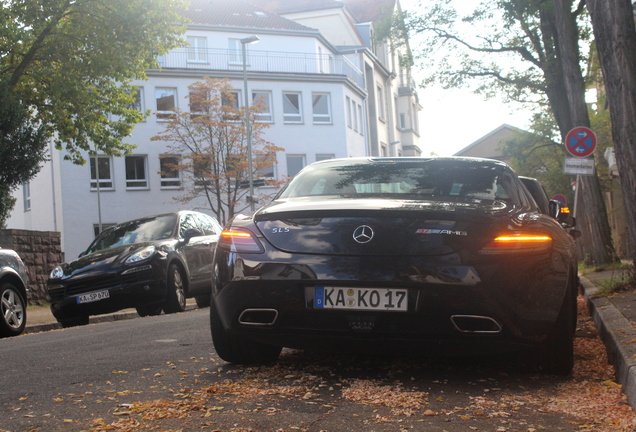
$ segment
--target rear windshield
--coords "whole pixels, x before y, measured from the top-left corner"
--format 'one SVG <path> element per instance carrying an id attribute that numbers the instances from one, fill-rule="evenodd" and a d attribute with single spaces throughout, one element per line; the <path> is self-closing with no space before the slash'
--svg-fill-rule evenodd
<path id="1" fill-rule="evenodd" d="M 517 203 L 518 197 L 512 178 L 504 165 L 479 161 L 421 160 L 416 162 L 389 162 L 335 163 L 317 164 L 307 167 L 292 180 L 285 190 L 281 192 L 279 198 L 285 198 L 332 195 L 350 197 L 381 197 L 392 196 L 407 199 L 466 201 L 483 200 L 500 200 Z"/>

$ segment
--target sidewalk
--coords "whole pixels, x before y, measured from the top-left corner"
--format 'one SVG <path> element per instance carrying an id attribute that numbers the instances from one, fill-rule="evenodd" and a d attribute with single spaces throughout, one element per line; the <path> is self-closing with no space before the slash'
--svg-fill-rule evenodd
<path id="1" fill-rule="evenodd" d="M 23 334 L 35 333 L 63 328 L 56 320 L 52 314 L 48 306 L 29 306 L 27 309 L 27 322 L 25 330 Z M 126 309 L 114 313 L 90 317 L 89 324 L 125 320 L 140 317 L 134 309 Z M 186 310 L 192 310 L 197 308 L 195 300 L 192 298 L 186 299 Z"/>
<path id="2" fill-rule="evenodd" d="M 608 296 L 596 296 L 598 289 L 603 281 L 621 278 L 621 270 L 606 270 L 606 271 L 586 273 L 580 276 L 583 293 L 597 328 L 606 347 L 610 363 L 616 368 L 616 381 L 622 385 L 623 392 L 627 397 L 630 405 L 636 411 L 636 292 L 626 291 L 612 294 Z"/>

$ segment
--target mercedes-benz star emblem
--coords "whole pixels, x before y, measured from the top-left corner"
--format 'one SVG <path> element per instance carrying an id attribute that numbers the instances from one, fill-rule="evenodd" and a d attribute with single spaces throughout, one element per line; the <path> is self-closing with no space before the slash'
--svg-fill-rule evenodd
<path id="1" fill-rule="evenodd" d="M 355 229 L 353 235 L 353 239 L 357 242 L 361 244 L 367 243 L 372 240 L 374 236 L 374 232 L 372 228 L 366 225 L 362 225 Z"/>

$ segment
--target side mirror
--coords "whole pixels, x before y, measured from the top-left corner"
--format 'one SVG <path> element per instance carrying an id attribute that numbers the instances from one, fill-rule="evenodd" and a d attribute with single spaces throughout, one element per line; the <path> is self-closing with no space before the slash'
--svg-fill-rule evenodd
<path id="1" fill-rule="evenodd" d="M 190 228 L 183 233 L 183 236 L 185 244 L 189 243 L 190 240 L 194 237 L 203 236 L 204 234 L 198 229 L 194 228 Z"/>
<path id="2" fill-rule="evenodd" d="M 558 218 L 560 214 L 561 205 L 558 201 L 554 200 L 550 200 L 549 203 L 549 215 L 554 218 L 558 220 Z"/>

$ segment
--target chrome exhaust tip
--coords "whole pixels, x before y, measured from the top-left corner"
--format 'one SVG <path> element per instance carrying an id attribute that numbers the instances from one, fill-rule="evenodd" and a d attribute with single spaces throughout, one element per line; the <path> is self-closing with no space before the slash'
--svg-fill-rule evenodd
<path id="1" fill-rule="evenodd" d="M 275 309 L 262 309 L 245 309 L 240 315 L 238 320 L 239 324 L 243 325 L 252 326 L 272 326 L 276 321 L 278 317 L 278 311 Z"/>
<path id="2" fill-rule="evenodd" d="M 451 321 L 454 325 L 455 329 L 463 333 L 498 334 L 496 333 L 501 333 L 502 329 L 501 325 L 497 321 L 490 317 L 471 315 L 451 315 Z"/>

